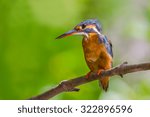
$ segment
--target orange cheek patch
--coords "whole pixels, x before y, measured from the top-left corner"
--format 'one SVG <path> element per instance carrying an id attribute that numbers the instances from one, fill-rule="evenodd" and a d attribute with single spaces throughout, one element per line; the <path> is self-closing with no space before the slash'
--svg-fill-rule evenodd
<path id="1" fill-rule="evenodd" d="M 78 26 L 74 28 L 77 30 L 81 30 L 82 29 L 81 26 Z"/>

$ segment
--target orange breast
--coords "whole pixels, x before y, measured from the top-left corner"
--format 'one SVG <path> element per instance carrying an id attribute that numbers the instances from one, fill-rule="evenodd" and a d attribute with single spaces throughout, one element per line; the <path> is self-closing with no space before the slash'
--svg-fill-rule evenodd
<path id="1" fill-rule="evenodd" d="M 109 69 L 111 68 L 112 58 L 107 52 L 107 51 L 104 44 L 103 43 L 99 43 L 98 38 L 96 34 L 90 34 L 88 39 L 86 39 L 84 38 L 82 42 L 84 54 L 86 62 L 91 71 L 97 71 L 99 69 Z"/>

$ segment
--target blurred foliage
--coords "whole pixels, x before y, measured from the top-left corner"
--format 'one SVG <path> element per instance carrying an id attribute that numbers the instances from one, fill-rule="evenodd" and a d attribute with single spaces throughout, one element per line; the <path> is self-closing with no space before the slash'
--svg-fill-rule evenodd
<path id="1" fill-rule="evenodd" d="M 72 28 L 77 24 L 85 19 L 94 18 L 99 19 L 102 24 L 104 30 L 104 34 L 108 34 L 112 41 L 114 46 L 114 65 L 127 60 L 131 63 L 137 62 L 148 61 L 150 60 L 150 44 L 146 41 L 150 39 L 150 5 L 146 1 L 138 0 L 127 1 L 119 0 L 54 0 L 56 1 L 48 0 L 0 0 L 0 99 L 25 99 L 36 95 L 47 90 L 52 87 L 58 84 L 60 81 L 65 80 L 86 74 L 89 70 L 84 60 L 81 43 L 82 37 L 70 37 L 60 40 L 55 40 L 55 37 Z M 150 85 L 149 87 L 150 80 L 148 79 L 150 76 L 149 72 L 144 73 L 140 72 L 132 75 L 126 75 L 124 79 L 121 79 L 117 77 L 112 77 L 110 84 L 110 90 L 106 93 L 102 92 L 96 81 L 85 85 L 80 86 L 81 90 L 79 93 L 64 93 L 52 98 L 55 99 L 150 99 Z"/>

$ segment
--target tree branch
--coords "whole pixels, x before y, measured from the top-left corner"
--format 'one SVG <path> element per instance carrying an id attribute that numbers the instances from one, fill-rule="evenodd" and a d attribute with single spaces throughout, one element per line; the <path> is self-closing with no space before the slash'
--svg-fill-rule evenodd
<path id="1" fill-rule="evenodd" d="M 127 65 L 127 62 L 124 62 L 124 63 L 109 70 L 103 71 L 99 76 L 98 78 L 98 75 L 96 73 L 92 73 L 88 79 L 86 78 L 84 77 L 86 76 L 81 76 L 76 78 L 65 81 L 63 81 L 57 86 L 37 96 L 31 98 L 28 100 L 44 100 L 49 99 L 63 92 L 72 91 L 79 91 L 80 89 L 74 87 L 76 87 L 86 83 L 96 80 L 99 78 L 102 78 L 106 76 L 111 76 L 118 75 L 123 76 L 123 75 L 128 73 L 137 72 L 141 71 L 150 70 L 150 63 L 146 63 L 130 65 Z"/>

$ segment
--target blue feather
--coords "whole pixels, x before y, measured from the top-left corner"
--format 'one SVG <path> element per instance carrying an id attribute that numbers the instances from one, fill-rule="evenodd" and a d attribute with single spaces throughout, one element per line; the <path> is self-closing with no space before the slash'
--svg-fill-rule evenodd
<path id="1" fill-rule="evenodd" d="M 112 44 L 111 44 L 106 36 L 104 36 L 103 39 L 103 43 L 104 43 L 108 53 L 113 57 Z"/>

